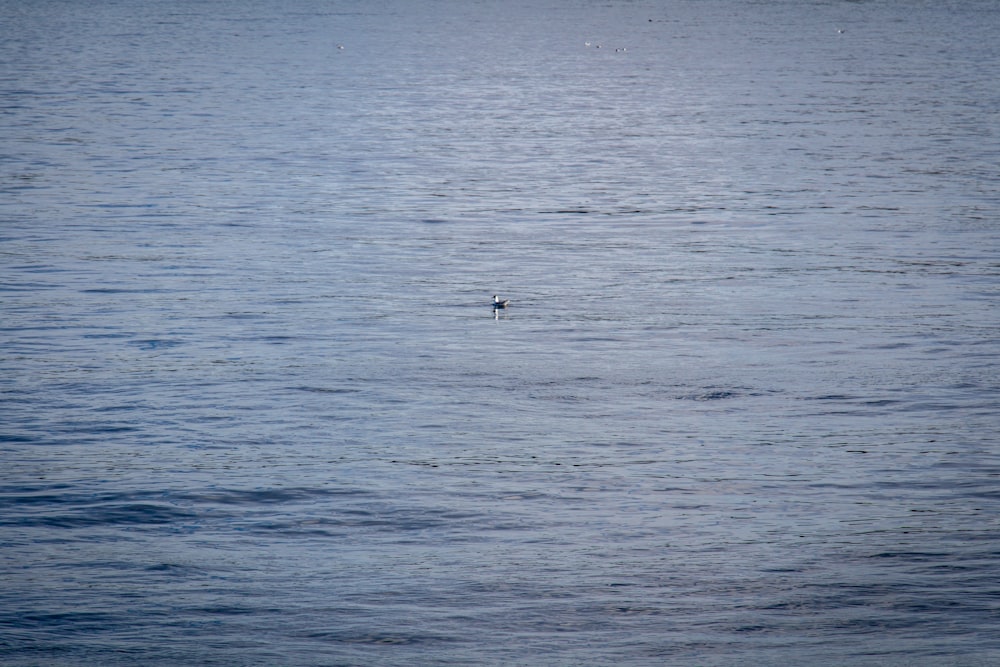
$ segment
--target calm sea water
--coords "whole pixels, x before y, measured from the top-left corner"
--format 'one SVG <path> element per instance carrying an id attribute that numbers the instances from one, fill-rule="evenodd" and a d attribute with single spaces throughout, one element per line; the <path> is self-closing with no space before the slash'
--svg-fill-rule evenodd
<path id="1" fill-rule="evenodd" d="M 302 2 L 0 1 L 0 663 L 15 665 L 1000 665 L 1000 87 L 1000 6 L 993 2 L 791 0 Z M 514 301 L 504 312 L 488 306 L 494 292 Z"/>

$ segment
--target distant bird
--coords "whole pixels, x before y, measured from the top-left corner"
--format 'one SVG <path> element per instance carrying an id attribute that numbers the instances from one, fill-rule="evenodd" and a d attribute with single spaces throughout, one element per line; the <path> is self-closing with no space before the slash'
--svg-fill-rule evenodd
<path id="1" fill-rule="evenodd" d="M 510 299 L 500 300 L 497 295 L 493 295 L 493 308 L 496 309 L 507 308 L 510 303 Z"/>

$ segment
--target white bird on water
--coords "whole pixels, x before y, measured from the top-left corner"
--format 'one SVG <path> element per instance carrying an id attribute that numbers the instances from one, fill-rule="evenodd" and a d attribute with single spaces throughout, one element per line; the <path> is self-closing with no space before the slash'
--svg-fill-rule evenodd
<path id="1" fill-rule="evenodd" d="M 497 295 L 493 295 L 493 308 L 506 308 L 510 304 L 510 300 L 508 299 L 501 300 Z"/>

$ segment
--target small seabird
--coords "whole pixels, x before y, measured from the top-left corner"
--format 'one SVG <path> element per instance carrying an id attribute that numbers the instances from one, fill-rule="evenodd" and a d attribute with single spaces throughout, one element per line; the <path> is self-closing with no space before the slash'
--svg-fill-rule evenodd
<path id="1" fill-rule="evenodd" d="M 510 303 L 510 299 L 500 300 L 497 295 L 493 295 L 493 308 L 497 309 L 502 308 L 506 308 Z"/>

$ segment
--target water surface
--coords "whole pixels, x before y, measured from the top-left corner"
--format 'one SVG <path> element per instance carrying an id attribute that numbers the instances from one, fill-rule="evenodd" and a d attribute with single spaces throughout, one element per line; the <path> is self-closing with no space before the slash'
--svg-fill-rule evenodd
<path id="1" fill-rule="evenodd" d="M 0 574 L 0 658 L 8 665 L 295 665 L 644 664 L 985 665 L 1000 662 L 998 385 L 1000 13 L 992 2 L 420 2 L 113 2 L 93 7 L 51 0 L 0 4 L 0 305 Z M 504 312 L 489 308 L 492 293 L 514 300 Z"/>

